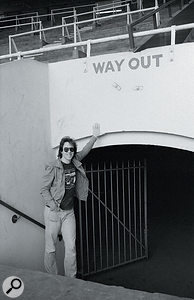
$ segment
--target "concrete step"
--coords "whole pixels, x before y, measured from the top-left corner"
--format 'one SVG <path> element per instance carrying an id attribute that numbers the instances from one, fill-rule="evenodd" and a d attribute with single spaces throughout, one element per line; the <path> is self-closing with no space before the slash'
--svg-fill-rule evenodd
<path id="1" fill-rule="evenodd" d="M 36 299 L 43 300 L 48 300 L 53 299 L 62 300 L 66 299 L 71 300 L 91 300 L 89 299 L 96 300 L 127 300 L 177 300 L 181 299 L 185 300 L 190 298 L 181 298 L 174 296 L 157 293 L 150 293 L 146 292 L 127 289 L 122 287 L 110 286 L 105 285 L 82 280 L 78 279 L 74 279 L 62 276 L 49 274 L 38 271 L 34 271 L 25 269 L 21 269 L 15 268 L 10 266 L 0 265 L 0 281 L 1 285 L 0 292 L 0 300 L 7 300 L 8 296 L 4 294 L 2 287 L 4 280 L 9 277 L 13 276 L 22 280 L 24 287 L 23 293 L 19 297 L 18 299 L 32 300 Z M 14 296 L 20 289 L 12 289 L 10 292 L 10 296 Z M 9 283 L 5 287 L 5 293 L 10 288 Z M 10 283 L 11 286 L 11 280 Z"/>

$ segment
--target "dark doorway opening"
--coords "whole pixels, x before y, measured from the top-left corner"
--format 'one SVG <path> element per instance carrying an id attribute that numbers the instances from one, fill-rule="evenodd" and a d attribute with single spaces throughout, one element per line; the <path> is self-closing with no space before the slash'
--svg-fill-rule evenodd
<path id="1" fill-rule="evenodd" d="M 121 157 L 126 157 L 129 159 L 147 159 L 148 197 L 148 239 L 149 259 L 133 263 L 101 273 L 89 276 L 87 279 L 93 281 L 110 285 L 123 286 L 127 288 L 151 292 L 159 292 L 184 297 L 194 298 L 194 270 L 193 266 L 194 256 L 194 186 L 193 182 L 194 174 L 194 154 L 191 152 L 166 147 L 152 146 L 122 145 L 124 146 L 114 146 L 98 149 L 94 149 L 87 158 L 87 162 L 103 159 L 117 159 Z"/>

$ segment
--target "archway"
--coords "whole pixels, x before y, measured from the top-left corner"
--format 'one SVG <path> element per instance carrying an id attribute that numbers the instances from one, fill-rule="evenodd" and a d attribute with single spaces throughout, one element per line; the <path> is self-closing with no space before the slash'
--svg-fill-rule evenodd
<path id="1" fill-rule="evenodd" d="M 194 187 L 193 183 L 194 173 L 194 155 L 192 152 L 165 147 L 155 146 L 122 145 L 94 149 L 88 157 L 86 163 L 103 159 L 110 159 L 114 160 L 119 158 L 140 159 L 147 159 L 147 166 L 148 208 L 148 238 L 149 258 L 140 262 L 117 268 L 113 270 L 94 275 L 88 277 L 88 280 L 97 281 L 105 284 L 126 286 L 127 288 L 143 290 L 151 292 L 158 292 L 187 297 L 194 297 L 194 289 L 193 285 L 194 271 L 191 263 L 194 258 L 193 252 L 194 246 L 194 200 Z"/>

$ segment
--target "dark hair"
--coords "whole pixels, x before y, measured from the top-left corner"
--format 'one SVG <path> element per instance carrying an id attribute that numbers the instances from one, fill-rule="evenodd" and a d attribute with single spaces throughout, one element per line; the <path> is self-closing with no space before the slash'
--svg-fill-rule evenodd
<path id="1" fill-rule="evenodd" d="M 57 157 L 58 155 L 58 158 L 62 158 L 63 147 L 65 142 L 68 142 L 73 146 L 74 150 L 74 157 L 77 152 L 77 145 L 75 141 L 71 138 L 68 136 L 66 136 L 62 138 L 59 145 L 58 153 Z"/>

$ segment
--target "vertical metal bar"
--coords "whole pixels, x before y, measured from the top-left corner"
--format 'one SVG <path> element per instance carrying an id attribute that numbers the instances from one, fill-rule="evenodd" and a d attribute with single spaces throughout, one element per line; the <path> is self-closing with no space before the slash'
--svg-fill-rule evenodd
<path id="1" fill-rule="evenodd" d="M 124 261 L 126 261 L 126 232 L 125 230 L 126 226 L 125 209 L 125 183 L 124 168 L 124 163 L 122 160 L 122 182 L 123 198 L 123 215 L 124 231 L 123 235 L 124 237 L 124 242 L 123 240 L 124 248 Z"/>
<path id="2" fill-rule="evenodd" d="M 93 234 L 93 248 L 94 264 L 94 271 L 96 271 L 97 270 L 96 265 L 96 249 L 95 234 L 95 220 L 94 215 L 95 217 L 94 210 L 94 193 L 93 191 L 94 187 L 93 172 L 93 166 L 91 162 L 91 182 L 92 198 L 92 218 Z"/>
<path id="3" fill-rule="evenodd" d="M 77 27 L 76 16 L 76 12 L 74 7 L 74 26 L 73 24 L 74 28 L 74 43 L 78 42 L 77 41 Z M 77 49 L 75 46 L 74 49 Z"/>
<path id="4" fill-rule="evenodd" d="M 119 222 L 120 218 L 120 209 L 119 205 L 120 207 L 119 198 L 119 190 L 118 175 L 118 160 L 116 163 L 116 178 L 117 194 L 117 215 L 118 217 L 117 222 L 118 238 L 118 250 L 119 264 L 121 260 L 120 245 L 120 226 Z"/>
<path id="5" fill-rule="evenodd" d="M 100 200 L 98 203 L 99 219 L 99 234 L 100 250 L 100 266 L 102 270 L 102 233 L 101 218 L 101 205 Z M 100 195 L 100 183 L 99 168 L 99 161 L 98 163 L 97 171 L 98 177 L 98 197 L 99 199 L 101 198 Z"/>
<path id="6" fill-rule="evenodd" d="M 88 232 L 88 213 L 87 206 L 87 202 L 84 202 L 85 212 L 85 219 L 86 233 L 85 231 L 86 235 L 86 254 L 87 268 L 88 274 L 89 272 L 89 265 L 90 267 L 89 258 L 89 247 Z"/>
<path id="7" fill-rule="evenodd" d="M 153 25 L 154 29 L 157 29 L 157 21 L 156 14 L 154 14 L 153 17 Z"/>
<path id="8" fill-rule="evenodd" d="M 160 12 L 158 12 L 156 13 L 156 17 L 157 29 L 159 27 L 160 23 Z M 159 8 L 158 1 L 159 0 L 155 0 L 155 9 L 158 9 Z"/>
<path id="9" fill-rule="evenodd" d="M 39 38 L 41 41 L 42 37 L 42 34 L 41 27 L 42 29 L 41 20 L 39 23 L 39 31 L 40 29 L 39 34 Z"/>
<path id="10" fill-rule="evenodd" d="M 90 57 L 91 53 L 91 40 L 87 40 L 87 57 Z"/>
<path id="11" fill-rule="evenodd" d="M 130 23 L 127 27 L 128 28 L 129 40 L 129 49 L 130 51 L 134 51 L 135 47 L 134 39 L 133 34 L 133 27 Z"/>
<path id="12" fill-rule="evenodd" d="M 51 10 L 51 27 L 53 24 L 53 10 Z"/>
<path id="13" fill-rule="evenodd" d="M 107 209 L 105 209 L 105 225 L 106 241 L 106 267 L 108 267 L 109 263 L 108 264 L 109 252 L 108 236 L 108 224 L 107 213 Z M 104 161 L 104 187 L 105 203 L 105 207 L 107 207 L 107 186 L 106 171 L 106 164 Z"/>
<path id="14" fill-rule="evenodd" d="M 128 160 L 128 193 L 129 209 L 129 230 L 130 232 L 132 231 L 131 226 L 131 186 L 130 171 L 130 165 Z M 130 254 L 129 252 L 129 257 L 130 261 L 132 259 L 132 255 L 131 240 L 131 235 L 130 233 L 129 239 L 129 248 Z"/>
<path id="15" fill-rule="evenodd" d="M 140 242 L 140 251 L 142 257 L 142 195 L 141 197 L 142 193 L 141 180 L 141 163 L 139 160 L 139 226 Z"/>
<path id="16" fill-rule="evenodd" d="M 9 39 L 9 54 L 12 54 L 12 37 L 10 34 Z M 11 61 L 12 59 L 13 58 L 8 59 Z"/>
<path id="17" fill-rule="evenodd" d="M 134 200 L 134 211 L 133 209 L 134 215 L 134 228 L 135 244 L 135 256 L 137 259 L 137 226 L 136 211 L 136 175 L 135 160 L 133 164 L 134 175 L 133 180 L 134 180 L 133 184 Z"/>
<path id="18" fill-rule="evenodd" d="M 82 201 L 78 200 L 79 210 L 79 219 L 80 235 L 80 244 L 81 260 L 81 274 L 83 277 L 84 273 L 84 265 L 83 250 L 83 239 L 82 224 L 82 213 L 81 202 Z"/>
<path id="19" fill-rule="evenodd" d="M 115 255 L 114 240 L 114 223 L 113 214 L 114 210 L 113 195 L 113 183 L 112 168 L 112 162 L 110 162 L 110 177 L 111 193 L 111 203 L 112 219 L 112 248 L 113 264 L 114 267 L 115 263 Z"/>
<path id="20" fill-rule="evenodd" d="M 171 26 L 171 45 L 175 45 L 176 39 L 176 25 L 172 25 L 174 26 Z"/>
<path id="21" fill-rule="evenodd" d="M 65 37 L 64 26 L 65 25 L 64 22 L 64 17 L 62 17 L 62 37 Z"/>
<path id="22" fill-rule="evenodd" d="M 31 19 L 31 30 L 32 32 L 34 28 L 34 24 L 33 26 L 34 22 L 34 18 L 32 16 Z"/>
<path id="23" fill-rule="evenodd" d="M 15 31 L 19 30 L 18 29 L 18 19 L 16 14 L 16 22 Z"/>
<path id="24" fill-rule="evenodd" d="M 145 159 L 144 161 L 144 211 L 145 225 L 144 229 L 145 243 L 145 254 L 148 259 L 148 247 L 147 232 L 148 228 L 147 227 L 147 163 Z"/>

